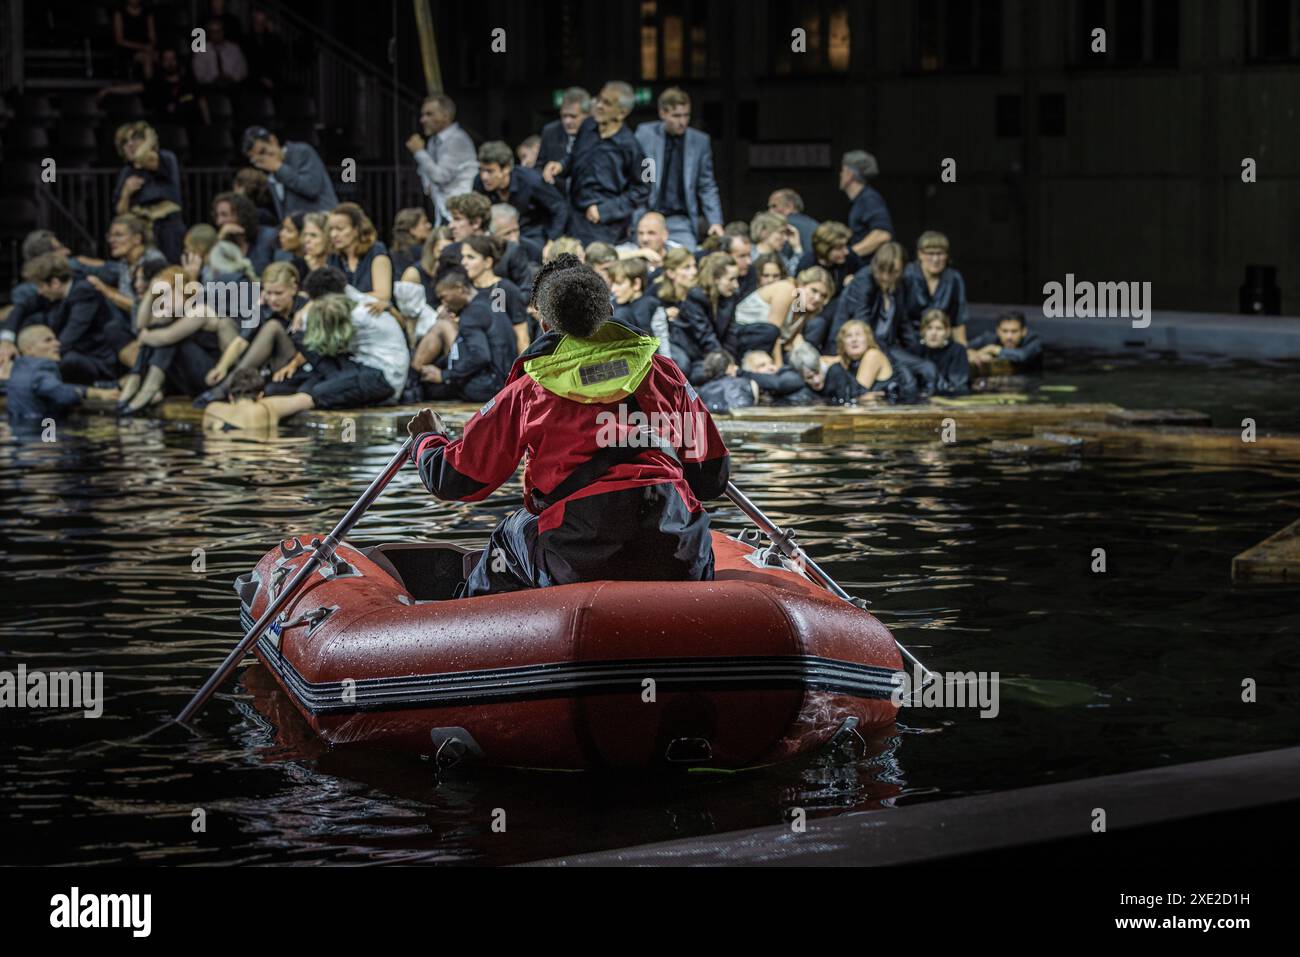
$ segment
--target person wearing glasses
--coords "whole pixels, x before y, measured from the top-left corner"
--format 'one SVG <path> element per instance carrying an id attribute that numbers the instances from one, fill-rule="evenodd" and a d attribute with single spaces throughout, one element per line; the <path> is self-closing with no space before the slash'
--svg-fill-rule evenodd
<path id="1" fill-rule="evenodd" d="M 960 273 L 949 265 L 949 240 L 944 234 L 936 231 L 925 231 L 918 239 L 916 261 L 907 264 L 903 273 L 903 284 L 907 292 L 908 319 L 919 335 L 922 316 L 932 310 L 940 310 L 950 319 L 952 340 L 963 345 L 967 343 L 966 323 L 968 311 L 965 282 Z"/>

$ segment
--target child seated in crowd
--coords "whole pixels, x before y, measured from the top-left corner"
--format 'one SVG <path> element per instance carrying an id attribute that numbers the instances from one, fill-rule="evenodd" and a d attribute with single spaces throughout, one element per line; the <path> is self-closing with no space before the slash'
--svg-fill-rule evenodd
<path id="1" fill-rule="evenodd" d="M 60 372 L 60 341 L 51 328 L 41 324 L 31 324 L 22 329 L 17 336 L 18 356 L 14 359 L 8 382 L 7 411 L 13 428 L 37 426 L 47 418 L 58 419 L 86 400 L 115 400 L 118 395 L 117 390 L 65 383 Z"/>
<path id="2" fill-rule="evenodd" d="M 942 309 L 932 308 L 923 313 L 920 322 L 920 330 L 922 342 L 922 356 L 934 364 L 937 371 L 936 394 L 947 396 L 965 395 L 970 392 L 970 369 L 965 344 L 953 340 L 953 331 L 946 313 Z"/>
<path id="3" fill-rule="evenodd" d="M 298 349 L 289 331 L 296 313 L 308 304 L 307 297 L 299 294 L 299 278 L 295 265 L 286 261 L 274 261 L 262 273 L 260 313 L 256 323 L 240 323 L 240 335 L 228 343 L 217 362 L 204 378 L 209 388 L 195 400 L 194 406 L 201 409 L 209 402 L 226 398 L 226 388 L 235 371 L 246 370 L 257 371 L 269 363 L 274 371 L 284 366 Z M 281 361 L 274 361 L 278 350 Z"/>
<path id="4" fill-rule="evenodd" d="M 1011 363 L 1013 374 L 1038 375 L 1042 372 L 1043 348 L 1041 339 L 1028 329 L 1025 317 L 1019 310 L 1002 314 L 999 318 L 995 332 L 985 333 L 971 340 L 967 353 L 970 364 L 979 374 L 988 374 L 994 359 Z"/>
<path id="5" fill-rule="evenodd" d="M 646 261 L 639 257 L 620 260 L 609 267 L 609 274 L 614 301 L 613 320 L 644 335 L 653 335 L 653 317 L 660 304 L 655 297 L 646 293 L 649 271 Z"/>

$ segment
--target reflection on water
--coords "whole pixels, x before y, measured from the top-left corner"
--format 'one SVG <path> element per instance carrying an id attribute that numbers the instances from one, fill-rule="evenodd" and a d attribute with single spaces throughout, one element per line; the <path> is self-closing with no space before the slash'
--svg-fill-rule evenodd
<path id="1" fill-rule="evenodd" d="M 1005 680 L 998 719 L 957 711 L 908 711 L 897 727 L 868 742 L 865 756 L 840 755 L 749 773 L 651 777 L 482 771 L 437 779 L 425 762 L 327 750 L 314 739 L 263 670 L 253 666 L 200 716 L 197 737 L 175 727 L 131 743 L 178 709 L 239 636 L 231 581 L 279 537 L 330 526 L 390 456 L 391 447 L 345 445 L 298 432 L 261 440 L 201 434 L 179 426 L 83 419 L 53 444 L 20 442 L 0 427 L 0 512 L 7 600 L 0 604 L 0 669 L 102 669 L 107 697 L 103 718 L 91 722 L 69 712 L 0 711 L 6 748 L 0 755 L 0 813 L 13 834 L 3 862 L 449 861 L 499 863 L 782 822 L 795 806 L 817 816 L 1295 744 L 1298 730 L 1299 615 L 1293 590 L 1231 588 L 1230 557 L 1300 515 L 1295 472 L 1280 466 L 1192 466 L 1133 460 L 1029 462 L 989 458 L 978 445 L 845 447 L 741 445 L 736 479 L 776 520 L 795 526 L 804 545 L 933 669 L 999 671 Z M 477 506 L 432 503 L 410 471 L 401 474 L 358 529 L 358 540 L 481 539 L 516 502 L 512 492 Z M 1259 682 L 1258 704 L 1239 701 L 1245 676 Z M 739 531 L 740 517 L 730 508 L 715 513 L 719 527 Z M 1107 574 L 1089 571 L 1094 548 L 1107 550 Z M 492 809 L 507 811 L 507 834 L 491 832 Z M 206 833 L 191 830 L 197 807 L 206 813 Z"/>

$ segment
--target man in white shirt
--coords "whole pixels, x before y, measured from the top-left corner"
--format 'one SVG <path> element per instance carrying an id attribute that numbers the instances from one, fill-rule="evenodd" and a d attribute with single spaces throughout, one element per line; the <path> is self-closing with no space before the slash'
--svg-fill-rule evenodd
<path id="1" fill-rule="evenodd" d="M 207 23 L 206 51 L 195 52 L 192 58 L 192 68 L 196 82 L 202 86 L 226 87 L 242 83 L 248 76 L 248 67 L 243 52 L 236 43 L 225 38 L 224 27 L 221 19 L 214 17 Z"/>
<path id="2" fill-rule="evenodd" d="M 470 137 L 455 121 L 456 106 L 453 100 L 444 94 L 436 94 L 424 99 L 419 121 L 425 136 L 413 134 L 406 143 L 415 160 L 425 193 L 429 196 L 435 210 L 435 226 L 451 221 L 445 203 L 449 197 L 470 192 L 479 170 L 476 150 Z"/>

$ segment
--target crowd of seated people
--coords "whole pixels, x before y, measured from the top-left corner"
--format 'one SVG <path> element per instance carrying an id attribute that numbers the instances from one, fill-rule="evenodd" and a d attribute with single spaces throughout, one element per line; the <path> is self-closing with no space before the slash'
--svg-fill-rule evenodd
<path id="1" fill-rule="evenodd" d="M 183 223 L 179 166 L 147 122 L 128 122 L 117 134 L 123 165 L 113 197 L 106 259 L 73 256 L 57 236 L 39 229 L 23 243 L 23 277 L 0 324 L 0 377 L 8 377 L 11 411 L 66 410 L 86 395 L 116 395 L 121 415 L 138 415 L 170 396 L 191 398 L 223 430 L 275 423 L 303 411 L 433 400 L 483 403 L 498 391 L 540 330 L 529 304 L 533 279 L 544 261 L 572 252 L 607 281 L 614 320 L 658 342 L 715 411 L 751 405 L 906 403 L 966 394 L 995 368 L 1038 373 L 1042 344 L 1018 312 L 1002 316 L 994 333 L 968 338 L 966 284 L 952 264 L 948 238 L 933 229 L 920 234 L 913 261 L 896 237 L 883 197 L 869 185 L 876 160 L 858 150 L 844 155 L 839 185 L 851 202 L 842 221 L 810 218 L 797 191 L 778 188 L 751 218 L 724 222 L 706 136 L 688 128 L 690 98 L 673 88 L 660 97 L 660 121 L 644 135 L 623 125 L 632 104 L 628 85 L 612 81 L 594 99 L 580 89 L 566 91 L 560 115 L 528 150 L 494 140 L 466 153 L 449 96 L 430 97 L 420 118 L 427 138 L 411 137 L 428 204 L 394 210 L 388 244 L 381 240 L 369 210 L 337 199 L 329 170 L 314 148 L 251 126 L 242 137 L 247 162 L 211 203 L 209 223 Z M 648 149 L 663 173 L 649 191 L 639 176 Z"/>

